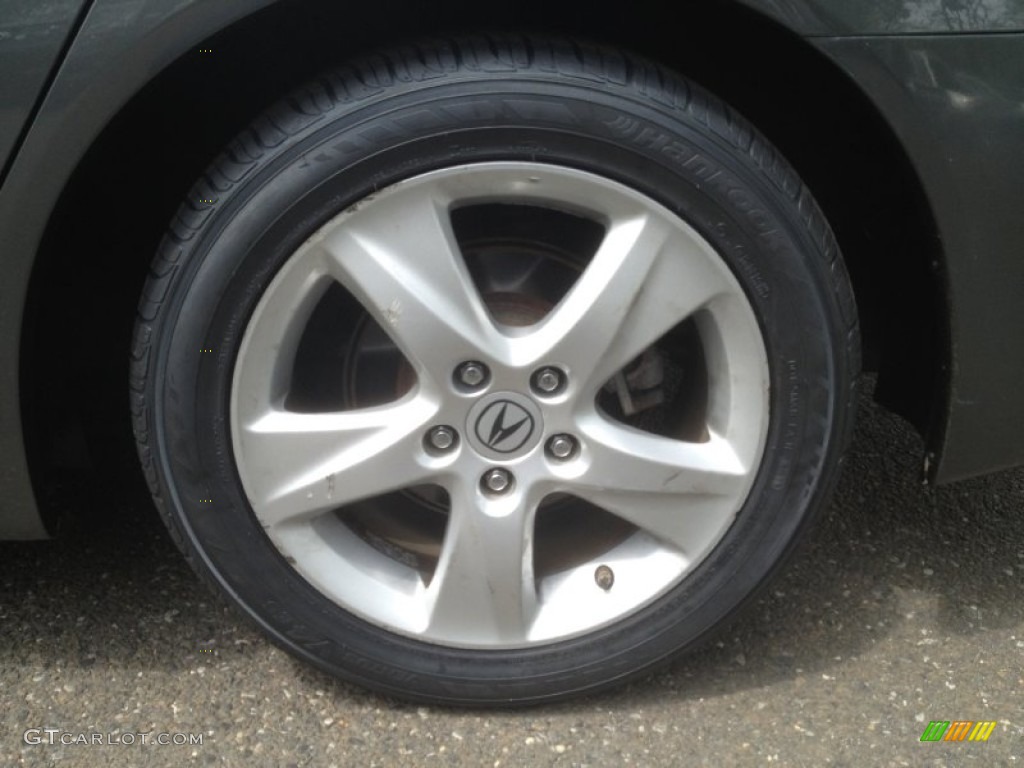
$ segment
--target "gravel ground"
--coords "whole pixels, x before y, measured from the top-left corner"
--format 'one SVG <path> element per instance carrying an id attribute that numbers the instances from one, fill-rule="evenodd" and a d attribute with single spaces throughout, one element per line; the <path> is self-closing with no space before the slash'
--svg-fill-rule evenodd
<path id="1" fill-rule="evenodd" d="M 830 512 L 807 546 L 760 602 L 706 650 L 624 690 L 568 704 L 519 712 L 433 709 L 400 703 L 337 683 L 274 648 L 197 582 L 149 509 L 90 510 L 62 541 L 0 545 L 0 765 L 120 766 L 129 765 L 332 766 L 452 765 L 463 766 L 893 766 L 1024 765 L 1024 602 L 1021 590 L 1024 567 L 1024 470 L 934 489 L 919 483 L 920 441 L 903 423 L 864 400 L 854 451 Z M 923 743 L 918 740 L 930 720 L 997 720 L 988 743 Z M 64 740 L 97 738 L 102 744 L 60 744 Z M 202 744 L 152 744 L 199 737 Z"/>

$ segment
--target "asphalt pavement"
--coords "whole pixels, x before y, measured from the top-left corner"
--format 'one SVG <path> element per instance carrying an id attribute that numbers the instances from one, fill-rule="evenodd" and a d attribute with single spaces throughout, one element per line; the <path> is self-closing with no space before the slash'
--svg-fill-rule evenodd
<path id="1" fill-rule="evenodd" d="M 524 711 L 449 710 L 404 704 L 339 683 L 283 654 L 205 589 L 184 562 L 146 504 L 80 510 L 80 523 L 58 542 L 0 543 L 0 766 L 418 766 L 851 766 L 1024 766 L 1024 471 L 1016 470 L 936 489 L 920 484 L 921 441 L 904 423 L 865 400 L 849 463 L 828 514 L 803 550 L 766 594 L 710 647 L 628 688 L 588 699 Z M 920 741 L 930 721 L 995 721 L 988 741 Z"/>

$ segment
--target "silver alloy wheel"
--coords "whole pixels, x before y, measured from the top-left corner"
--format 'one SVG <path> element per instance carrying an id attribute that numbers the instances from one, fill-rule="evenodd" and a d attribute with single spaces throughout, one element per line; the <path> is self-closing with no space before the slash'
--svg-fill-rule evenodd
<path id="1" fill-rule="evenodd" d="M 538 163 L 500 162 L 455 167 L 416 176 L 371 196 L 334 217 L 302 245 L 274 278 L 251 317 L 236 359 L 230 399 L 231 434 L 237 470 L 253 511 L 272 542 L 302 576 L 336 604 L 389 631 L 458 648 L 519 648 L 585 634 L 629 615 L 675 586 L 701 562 L 728 528 L 749 493 L 762 458 L 769 417 L 769 368 L 759 325 L 739 284 L 720 257 L 697 232 L 659 203 L 621 184 L 584 171 Z M 545 207 L 589 218 L 605 228 L 602 242 L 568 293 L 538 322 L 516 328 L 497 322 L 477 290 L 453 231 L 450 213 L 457 208 L 488 201 Z M 332 284 L 341 284 L 388 335 L 414 371 L 415 384 L 391 402 L 325 413 L 291 410 L 285 400 L 301 337 L 318 302 Z M 698 330 L 708 379 L 703 439 L 678 439 L 638 429 L 610 416 L 597 402 L 604 385 L 670 330 L 689 318 Z M 448 498 L 447 520 L 435 567 L 429 575 L 367 543 L 335 510 L 361 500 L 421 486 L 439 486 Z M 555 496 L 579 498 L 631 524 L 631 532 L 585 562 L 535 574 L 535 518 L 539 507 Z M 531 376 L 547 366 L 564 372 L 564 383 L 552 396 L 533 395 Z M 456 373 L 467 360 L 484 362 L 490 378 L 476 391 L 459 385 Z M 500 494 L 484 492 L 480 479 L 495 467 L 508 470 L 515 483 Z M 447 451 L 431 450 L 428 437 L 437 425 L 451 425 L 462 437 Z M 544 447 L 554 435 L 572 435 L 576 447 L 567 460 L 551 457 Z M 528 436 L 501 405 L 534 419 Z"/>

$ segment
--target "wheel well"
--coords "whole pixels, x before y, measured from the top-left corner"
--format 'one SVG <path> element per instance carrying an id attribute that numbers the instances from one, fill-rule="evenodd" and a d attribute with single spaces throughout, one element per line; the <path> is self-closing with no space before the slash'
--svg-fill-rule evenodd
<path id="1" fill-rule="evenodd" d="M 76 169 L 50 219 L 33 276 L 24 325 L 22 373 L 24 423 L 34 484 L 42 506 L 62 487 L 81 493 L 80 475 L 103 495 L 141 488 L 128 421 L 127 358 L 136 301 L 157 243 L 180 200 L 218 150 L 257 113 L 316 72 L 372 48 L 420 37 L 480 29 L 528 29 L 615 44 L 648 56 L 708 87 L 757 125 L 795 166 L 817 198 L 835 230 L 852 275 L 862 320 L 866 367 L 880 370 L 879 397 L 925 432 L 943 394 L 937 374 L 946 364 L 944 313 L 935 268 L 939 258 L 936 229 L 919 182 L 899 144 L 867 99 L 833 64 L 804 41 L 744 7 L 721 1 L 688 4 L 686 26 L 660 24 L 664 6 L 648 0 L 630 6 L 630 14 L 603 16 L 581 0 L 533 0 L 497 5 L 457 0 L 422 5 L 411 0 L 360 5 L 288 0 L 240 21 L 206 41 L 210 54 L 192 50 L 157 76 L 113 118 Z"/>

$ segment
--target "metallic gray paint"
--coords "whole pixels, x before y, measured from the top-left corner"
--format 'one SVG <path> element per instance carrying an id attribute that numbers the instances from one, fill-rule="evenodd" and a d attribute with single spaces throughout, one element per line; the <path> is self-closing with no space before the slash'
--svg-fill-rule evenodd
<path id="1" fill-rule="evenodd" d="M 84 0 L 63 0 L 41 3 L 36 0 L 3 0 L 0 4 L 0 71 L 4 76 L 0 78 L 0 184 L 4 181 L 11 154 L 30 117 Z M 0 489 L 5 500 L 0 518 L 0 538 L 36 538 L 46 533 L 29 494 L 27 465 L 22 447 L 18 392 L 18 339 L 20 334 L 22 302 L 14 296 L 24 293 L 26 272 L 17 268 L 19 264 L 29 266 L 35 251 L 19 253 L 9 239 L 0 213 L 0 232 L 4 233 L 0 255 L 4 270 L 0 288 L 0 358 L 8 363 L 0 366 Z M 0 211 L 3 205 L 3 188 L 0 188 Z"/>
<path id="2" fill-rule="evenodd" d="M 0 283 L 0 361 L 19 361 L 22 314 L 32 265 L 49 216 L 74 168 L 109 120 L 151 77 L 214 32 L 272 2 L 268 0 L 250 0 L 246 3 L 204 2 L 200 0 L 95 0 L 71 47 L 0 190 L 0 230 L 3 234 L 3 279 Z M 17 365 L 0 365 L 0 487 L 4 506 L 0 518 L 0 538 L 21 539 L 45 537 L 46 531 L 38 514 L 27 467 L 22 434 Z"/>
<path id="3" fill-rule="evenodd" d="M 1024 214 L 1024 43 L 1024 34 L 818 40 L 815 45 L 849 73 L 879 108 L 897 134 L 922 181 L 937 222 L 945 258 L 944 269 L 951 310 L 951 391 L 942 420 L 946 429 L 931 446 L 930 471 L 942 482 L 1024 463 L 1024 400 L 1019 382 L 1024 382 Z"/>
<path id="4" fill-rule="evenodd" d="M 39 2 L 35 0 L 0 0 L 0 73 L 5 74 L 0 79 L 0 168 L 4 169 L 29 116 L 72 28 L 75 17 L 86 0 L 57 0 L 53 2 Z M 0 184 L 5 173 L 0 170 Z"/>
<path id="5" fill-rule="evenodd" d="M 857 4 L 845 0 L 739 0 L 811 40 L 820 52 L 840 65 L 875 104 L 903 144 L 921 178 L 940 227 L 951 309 L 953 369 L 946 418 L 935 425 L 931 439 L 933 479 L 944 481 L 1024 462 L 1024 441 L 1015 426 L 1024 423 L 1024 402 L 1017 383 L 1024 377 L 1024 356 L 1006 344 L 1024 338 L 1024 303 L 1018 300 L 1024 281 L 1024 186 L 1013 181 L 1024 177 L 1024 34 L 966 35 L 951 33 L 1024 31 L 1024 0 L 875 0 Z M 274 0 L 251 0 L 243 5 L 185 0 L 95 0 L 0 189 L 3 279 L 0 283 L 0 360 L 18 361 L 25 294 L 35 254 L 53 208 L 76 165 L 108 121 L 148 80 L 204 39 Z M 0 366 L 0 489 L 3 495 L 0 538 L 32 538 L 45 535 L 29 482 L 21 430 L 16 365 Z M 27 90 L 4 80 L 0 97 L 13 100 L 14 110 L 0 119 L 0 139 L 10 142 L 11 126 L 26 116 Z M 0 11 L 6 20 L 10 8 L 26 5 L 30 0 L 3 0 Z M 24 66 L 39 65 L 41 54 L 25 53 Z"/>
<path id="6" fill-rule="evenodd" d="M 1024 0 L 739 0 L 744 4 L 773 18 L 802 36 L 860 36 L 924 34 L 952 34 L 1019 31 L 1024 30 Z"/>

